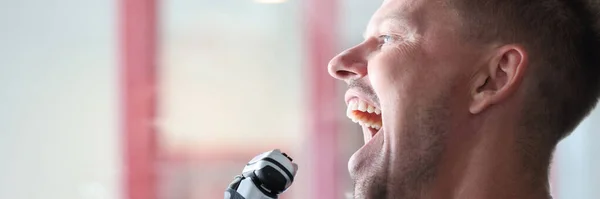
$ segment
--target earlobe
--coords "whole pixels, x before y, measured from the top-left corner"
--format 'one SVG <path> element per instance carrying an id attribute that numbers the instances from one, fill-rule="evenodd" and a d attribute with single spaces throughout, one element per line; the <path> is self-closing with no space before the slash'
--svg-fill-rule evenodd
<path id="1" fill-rule="evenodd" d="M 528 64 L 526 55 L 524 49 L 516 45 L 507 45 L 497 49 L 495 54 L 489 61 L 483 69 L 475 76 L 471 90 L 472 102 L 469 107 L 469 111 L 473 114 L 477 114 L 480 113 L 492 105 L 500 103 L 510 97 L 517 89 L 522 81 L 524 72 Z"/>
<path id="2" fill-rule="evenodd" d="M 473 114 L 477 114 L 481 112 L 486 108 L 492 104 L 489 97 L 494 95 L 494 92 L 492 91 L 483 91 L 474 96 L 474 98 L 473 102 L 469 108 L 469 111 Z"/>
<path id="3" fill-rule="evenodd" d="M 472 101 L 469 107 L 469 111 L 473 114 L 477 114 L 484 110 L 489 104 L 490 106 L 489 97 L 494 94 L 494 91 L 487 88 L 488 87 L 490 78 L 487 71 L 483 71 L 477 75 L 474 81 L 474 85 L 471 91 Z"/>

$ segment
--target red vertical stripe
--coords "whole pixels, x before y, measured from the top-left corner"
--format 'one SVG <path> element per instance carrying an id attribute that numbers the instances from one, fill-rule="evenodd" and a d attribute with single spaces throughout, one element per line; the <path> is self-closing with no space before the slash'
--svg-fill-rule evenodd
<path id="1" fill-rule="evenodd" d="M 156 79 L 155 75 L 156 65 L 156 0 L 121 0 L 120 5 L 120 27 L 121 90 L 122 130 L 123 134 L 124 168 L 123 172 L 124 176 L 124 198 L 131 199 L 156 199 L 156 176 L 155 172 L 156 146 L 155 130 L 153 124 L 155 115 L 156 85 Z"/>
<path id="2" fill-rule="evenodd" d="M 337 7 L 336 0 L 305 0 L 304 11 L 306 23 L 306 34 L 308 62 L 308 77 L 310 100 L 308 106 L 310 111 L 309 115 L 310 133 L 310 140 L 312 144 L 312 150 L 311 162 L 314 173 L 311 179 L 311 189 L 315 191 L 312 196 L 306 198 L 321 199 L 337 199 L 341 197 L 338 179 L 338 175 L 340 166 L 339 161 L 338 146 L 337 142 L 339 122 L 337 118 L 342 112 L 335 109 L 336 105 L 342 101 L 337 101 L 337 96 L 335 80 L 327 74 L 327 64 L 331 58 L 335 55 L 336 39 L 336 31 L 338 27 L 336 25 Z"/>

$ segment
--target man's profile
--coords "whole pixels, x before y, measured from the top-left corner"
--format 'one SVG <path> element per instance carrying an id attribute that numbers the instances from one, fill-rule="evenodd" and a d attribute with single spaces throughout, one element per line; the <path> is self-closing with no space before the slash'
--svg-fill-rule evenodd
<path id="1" fill-rule="evenodd" d="M 365 143 L 350 159 L 348 168 L 355 183 L 355 198 L 445 199 L 450 198 L 473 199 L 518 198 L 551 199 L 548 183 L 548 171 L 553 151 L 557 143 L 571 132 L 596 105 L 600 91 L 600 48 L 597 10 L 591 1 L 579 0 L 386 0 L 372 17 L 366 28 L 363 41 L 333 58 L 329 64 L 329 73 L 350 85 L 345 97 L 348 108 L 348 117 L 362 126 Z"/>

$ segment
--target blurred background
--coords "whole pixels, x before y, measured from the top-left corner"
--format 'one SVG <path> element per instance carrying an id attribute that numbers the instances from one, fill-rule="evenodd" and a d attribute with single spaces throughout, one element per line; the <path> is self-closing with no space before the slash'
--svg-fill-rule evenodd
<path id="1" fill-rule="evenodd" d="M 381 2 L 361 0 L 131 0 L 113 1 L 91 0 L 21 0 L 0 2 L 0 199 L 189 199 L 222 198 L 224 189 L 250 159 L 259 153 L 278 148 L 290 154 L 300 167 L 295 183 L 281 198 L 286 199 L 320 199 L 345 198 L 353 189 L 345 166 L 349 157 L 363 142 L 359 129 L 345 118 L 342 96 L 344 86 L 327 75 L 326 68 L 328 60 L 340 51 L 361 41 L 361 35 L 370 16 Z M 596 110 L 558 147 L 552 167 L 552 187 L 556 199 L 600 199 L 600 144 L 600 110 Z"/>

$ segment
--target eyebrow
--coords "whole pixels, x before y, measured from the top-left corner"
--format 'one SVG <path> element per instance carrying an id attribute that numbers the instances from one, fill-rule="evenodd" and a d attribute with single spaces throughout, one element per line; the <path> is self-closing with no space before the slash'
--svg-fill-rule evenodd
<path id="1" fill-rule="evenodd" d="M 401 16 L 396 14 L 390 14 L 392 15 L 387 15 L 378 20 L 378 23 L 374 26 L 376 27 L 370 26 L 368 26 L 367 29 L 362 35 L 365 40 L 366 40 L 368 36 L 374 32 L 378 32 L 382 29 L 385 28 L 389 29 L 390 26 L 400 26 L 400 28 L 408 29 L 408 24 L 404 17 Z"/>

